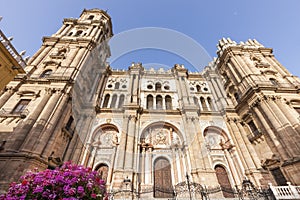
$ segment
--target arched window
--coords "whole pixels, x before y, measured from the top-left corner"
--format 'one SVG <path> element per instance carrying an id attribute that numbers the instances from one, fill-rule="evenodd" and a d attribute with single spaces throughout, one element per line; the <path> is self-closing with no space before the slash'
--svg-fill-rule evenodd
<path id="1" fill-rule="evenodd" d="M 278 84 L 277 80 L 273 78 L 271 78 L 269 79 L 272 84 L 272 85 L 277 86 Z"/>
<path id="2" fill-rule="evenodd" d="M 78 30 L 75 35 L 76 36 L 80 36 L 81 35 L 83 31 L 82 30 Z"/>
<path id="3" fill-rule="evenodd" d="M 96 170 L 100 176 L 101 179 L 104 180 L 105 184 L 107 181 L 108 175 L 108 171 L 109 169 L 107 165 L 105 164 L 100 164 L 96 169 Z"/>
<path id="4" fill-rule="evenodd" d="M 172 110 L 172 100 L 171 96 L 167 95 L 165 98 L 165 103 L 167 111 L 168 110 Z"/>
<path id="5" fill-rule="evenodd" d="M 94 15 L 90 15 L 88 18 L 88 20 L 93 20 L 94 19 Z"/>
<path id="6" fill-rule="evenodd" d="M 210 97 L 208 97 L 207 100 L 210 110 L 213 111 L 215 110 L 214 106 Z"/>
<path id="7" fill-rule="evenodd" d="M 119 99 L 119 101 L 118 108 L 122 108 L 124 104 L 124 100 L 125 98 L 124 94 L 122 94 Z"/>
<path id="8" fill-rule="evenodd" d="M 103 104 L 103 108 L 107 108 L 108 106 L 108 104 L 110 96 L 109 94 L 105 94 L 107 95 L 105 96 Z"/>
<path id="9" fill-rule="evenodd" d="M 218 164 L 215 168 L 216 175 L 218 180 L 218 182 L 222 188 L 225 188 L 225 190 L 222 190 L 224 198 L 232 198 L 234 197 L 234 193 L 232 192 L 228 192 L 233 189 L 232 188 L 229 180 L 227 172 L 223 166 L 219 165 Z"/>
<path id="10" fill-rule="evenodd" d="M 154 197 L 157 198 L 172 198 L 173 196 L 171 174 L 171 166 L 169 162 L 166 158 L 159 158 L 155 160 L 154 165 Z"/>
<path id="11" fill-rule="evenodd" d="M 240 98 L 238 93 L 236 92 L 235 91 L 234 96 L 236 101 L 238 102 Z"/>
<path id="12" fill-rule="evenodd" d="M 153 109 L 153 96 L 152 95 L 148 95 L 147 98 L 147 109 Z"/>
<path id="13" fill-rule="evenodd" d="M 161 91 L 161 86 L 162 88 L 161 83 L 157 82 L 155 85 L 155 89 L 157 92 Z"/>
<path id="14" fill-rule="evenodd" d="M 115 89 L 119 89 L 120 83 L 118 81 L 115 85 Z"/>
<path id="15" fill-rule="evenodd" d="M 203 110 L 206 111 L 208 110 L 205 100 L 202 96 L 200 99 L 201 105 Z"/>
<path id="16" fill-rule="evenodd" d="M 111 106 L 109 107 L 114 108 L 116 107 L 117 96 L 115 93 L 112 97 Z"/>
<path id="17" fill-rule="evenodd" d="M 53 71 L 50 69 L 46 70 L 40 75 L 40 78 L 44 78 L 49 77 L 52 73 Z"/>
<path id="18" fill-rule="evenodd" d="M 196 86 L 197 92 L 201 92 L 201 87 L 198 85 Z"/>
<path id="19" fill-rule="evenodd" d="M 156 98 L 156 109 L 162 109 L 162 96 L 161 95 L 157 95 Z"/>

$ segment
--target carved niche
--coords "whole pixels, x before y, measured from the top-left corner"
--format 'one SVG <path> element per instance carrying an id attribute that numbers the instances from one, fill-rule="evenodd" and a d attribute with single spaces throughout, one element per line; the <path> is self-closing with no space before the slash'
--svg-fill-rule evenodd
<path id="1" fill-rule="evenodd" d="M 113 147 L 119 144 L 119 137 L 118 132 L 115 128 L 111 127 L 107 127 L 99 131 L 98 132 L 95 136 L 94 140 L 92 144 L 93 146 L 98 147 L 107 147 L 105 148 Z"/>

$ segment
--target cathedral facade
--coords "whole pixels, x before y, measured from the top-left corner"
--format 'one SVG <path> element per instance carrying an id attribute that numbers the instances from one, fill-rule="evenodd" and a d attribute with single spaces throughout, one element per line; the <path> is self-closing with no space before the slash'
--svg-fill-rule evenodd
<path id="1" fill-rule="evenodd" d="M 182 65 L 176 64 L 170 69 L 145 69 L 141 63 L 132 63 L 127 70 L 113 70 L 105 60 L 111 55 L 107 43 L 112 34 L 112 24 L 110 16 L 102 10 L 94 9 L 83 11 L 78 19 L 65 19 L 61 28 L 50 37 L 44 37 L 42 46 L 28 62 L 25 68 L 26 74 L 17 76 L 0 94 L 0 137 L 2 141 L 0 145 L 0 188 L 4 191 L 10 182 L 15 181 L 27 171 L 34 168 L 43 169 L 55 167 L 68 160 L 90 167 L 98 171 L 106 182 L 108 192 L 128 189 L 141 192 L 143 198 L 169 198 L 173 196 L 174 187 L 187 179 L 207 187 L 221 186 L 225 188 L 239 187 L 245 179 L 250 180 L 256 187 L 267 187 L 269 183 L 276 185 L 283 185 L 289 182 L 300 185 L 300 79 L 292 75 L 278 62 L 272 53 L 272 49 L 265 47 L 254 39 L 239 44 L 229 39 L 221 39 L 218 44 L 217 58 L 213 61 L 201 72 L 190 72 Z M 231 197 L 224 193 L 218 193 L 216 197 Z"/>

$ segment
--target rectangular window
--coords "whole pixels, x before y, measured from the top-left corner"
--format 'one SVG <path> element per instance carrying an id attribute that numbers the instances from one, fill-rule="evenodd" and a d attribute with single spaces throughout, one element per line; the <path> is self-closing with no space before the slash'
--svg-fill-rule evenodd
<path id="1" fill-rule="evenodd" d="M 253 121 L 251 121 L 248 123 L 248 127 L 249 126 L 251 130 L 254 135 L 255 136 L 259 135 L 259 131 Z"/>
<path id="2" fill-rule="evenodd" d="M 21 99 L 12 111 L 12 114 L 21 114 L 26 108 L 30 101 L 29 99 Z"/>

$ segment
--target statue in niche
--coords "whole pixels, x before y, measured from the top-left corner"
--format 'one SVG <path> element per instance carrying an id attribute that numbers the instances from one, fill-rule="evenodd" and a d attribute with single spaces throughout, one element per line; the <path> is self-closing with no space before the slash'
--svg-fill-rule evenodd
<path id="1" fill-rule="evenodd" d="M 221 140 L 221 136 L 218 134 L 210 133 L 212 134 L 209 134 L 207 135 L 205 141 L 206 139 L 206 144 L 207 144 L 206 146 L 210 149 L 220 149 L 220 145 L 219 145 Z"/>

